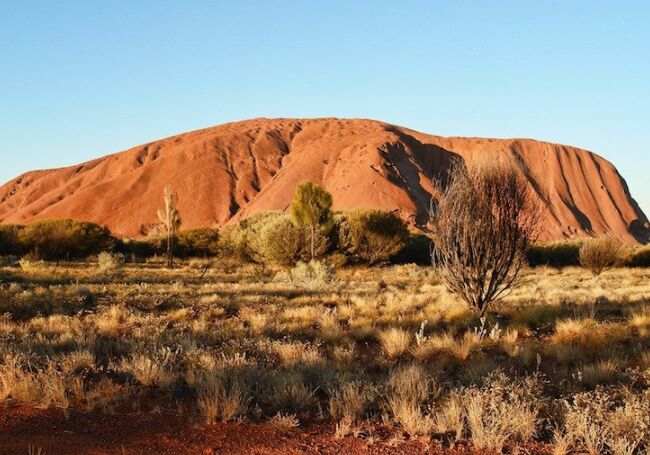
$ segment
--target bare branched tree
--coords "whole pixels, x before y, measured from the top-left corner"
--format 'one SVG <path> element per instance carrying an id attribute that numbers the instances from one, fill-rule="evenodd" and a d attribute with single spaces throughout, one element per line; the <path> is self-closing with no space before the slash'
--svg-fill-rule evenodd
<path id="1" fill-rule="evenodd" d="M 527 183 L 513 168 L 502 164 L 486 164 L 468 168 L 458 164 L 452 168 L 443 188 L 438 188 L 440 195 L 437 206 L 432 208 L 431 223 L 434 245 L 432 256 L 434 265 L 438 268 L 441 278 L 450 292 L 458 296 L 483 316 L 491 303 L 504 296 L 516 285 L 525 261 L 526 250 L 536 234 L 539 215 L 538 207 L 533 201 L 531 191 Z"/>
<path id="2" fill-rule="evenodd" d="M 167 265 L 169 268 L 173 268 L 173 245 L 176 233 L 181 223 L 181 219 L 177 207 L 177 195 L 172 190 L 170 186 L 166 186 L 164 190 L 164 207 L 158 210 L 157 214 L 163 230 L 166 236 L 167 246 Z"/>

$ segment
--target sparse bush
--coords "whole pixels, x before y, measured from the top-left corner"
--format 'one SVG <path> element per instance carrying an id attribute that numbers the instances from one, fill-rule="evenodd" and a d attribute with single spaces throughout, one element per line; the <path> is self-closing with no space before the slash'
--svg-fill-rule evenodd
<path id="1" fill-rule="evenodd" d="M 303 262 L 299 262 L 294 268 L 289 271 L 289 279 L 291 283 L 297 286 L 312 290 L 316 290 L 324 288 L 331 284 L 335 278 L 335 273 L 331 266 L 324 262 L 316 261 L 311 261 L 307 263 Z"/>
<path id="2" fill-rule="evenodd" d="M 107 228 L 91 223 L 68 220 L 54 220 L 52 221 L 42 221 L 27 226 L 19 233 L 20 241 L 26 251 L 29 251 L 43 259 L 50 260 L 55 260 L 79 258 L 84 258 L 102 251 L 112 250 L 116 241 L 111 235 Z"/>
<path id="3" fill-rule="evenodd" d="M 602 390 L 575 395 L 573 403 L 567 405 L 566 415 L 564 415 L 566 436 L 569 440 L 572 447 L 586 451 L 589 455 L 598 455 L 602 453 L 611 453 L 615 455 L 631 455 L 635 453 L 644 453 L 643 448 L 647 451 L 650 446 L 650 409 L 648 393 L 636 394 L 627 390 L 616 393 L 606 392 Z"/>
<path id="4" fill-rule="evenodd" d="M 433 261 L 448 290 L 462 299 L 471 307 L 483 315 L 491 303 L 507 294 L 517 284 L 520 273 L 525 264 L 525 254 L 535 233 L 539 213 L 532 201 L 532 196 L 528 185 L 514 168 L 499 164 L 488 164 L 467 169 L 459 165 L 451 171 L 447 188 L 441 189 L 442 195 L 432 216 L 432 227 L 434 244 Z"/>
<path id="5" fill-rule="evenodd" d="M 623 246 L 620 240 L 610 237 L 602 237 L 585 241 L 580 249 L 580 264 L 592 272 L 596 276 L 602 274 L 603 271 L 616 265 L 621 260 L 621 253 Z"/>
<path id="6" fill-rule="evenodd" d="M 529 378 L 523 381 L 510 381 L 502 374 L 497 374 L 489 377 L 482 387 L 472 387 L 464 391 L 461 395 L 466 415 L 467 423 L 473 445 L 479 449 L 487 449 L 500 453 L 507 442 L 522 442 L 531 441 L 537 430 L 540 401 L 539 396 L 541 392 L 538 382 L 533 378 Z"/>
<path id="7" fill-rule="evenodd" d="M 378 334 L 378 340 L 384 352 L 389 359 L 395 359 L 405 354 L 408 350 L 412 341 L 412 335 L 408 332 L 399 328 L 391 328 L 380 331 Z"/>
<path id="8" fill-rule="evenodd" d="M 555 242 L 543 243 L 532 245 L 528 248 L 527 255 L 527 261 L 530 266 L 545 266 L 558 267 L 580 266 L 580 251 L 583 241 L 559 241 Z"/>
<path id="9" fill-rule="evenodd" d="M 400 252 L 404 247 L 408 238 L 408 231 L 404 222 L 395 213 L 376 210 L 358 211 L 346 215 L 340 223 L 338 235 L 339 248 L 348 255 L 371 264 L 386 262 L 393 256 Z"/>
<path id="10" fill-rule="evenodd" d="M 36 272 L 42 270 L 46 267 L 46 263 L 44 261 L 40 260 L 32 254 L 28 254 L 19 260 L 19 265 L 21 269 L 25 272 L 30 273 Z"/>
<path id="11" fill-rule="evenodd" d="M 113 272 L 121 268 L 124 263 L 124 255 L 117 253 L 103 252 L 98 255 L 98 270 L 102 273 Z"/>
<path id="12" fill-rule="evenodd" d="M 440 392 L 421 366 L 414 364 L 403 367 L 399 367 L 391 372 L 387 386 L 387 404 L 390 411 L 396 420 L 409 435 L 414 436 L 428 435 L 432 430 L 434 425 L 432 417 L 423 411 L 434 397 Z"/>
<path id="13" fill-rule="evenodd" d="M 344 384 L 338 386 L 331 394 L 329 402 L 329 411 L 332 418 L 338 421 L 344 419 L 348 419 L 352 424 L 361 419 L 370 405 L 376 394 L 374 390 L 367 385 L 359 382 L 352 382 Z"/>
<path id="14" fill-rule="evenodd" d="M 247 413 L 250 402 L 249 388 L 245 382 L 236 375 L 223 372 L 208 373 L 203 377 L 198 385 L 198 392 L 197 403 L 201 414 L 209 425 L 218 421 L 227 422 L 239 417 L 244 417 Z"/>

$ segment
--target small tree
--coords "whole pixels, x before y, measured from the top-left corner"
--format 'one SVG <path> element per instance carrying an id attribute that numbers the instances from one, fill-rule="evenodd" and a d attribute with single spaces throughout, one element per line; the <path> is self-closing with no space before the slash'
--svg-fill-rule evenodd
<path id="1" fill-rule="evenodd" d="M 163 230 L 166 236 L 167 250 L 167 264 L 169 268 L 173 268 L 173 243 L 178 229 L 181 223 L 181 219 L 177 207 L 177 195 L 172 190 L 170 186 L 166 186 L 164 190 L 164 207 L 158 210 L 157 214 Z"/>
<path id="2" fill-rule="evenodd" d="M 585 241 L 580 249 L 579 256 L 580 264 L 591 271 L 595 276 L 599 276 L 605 270 L 614 266 L 619 261 L 623 247 L 622 242 L 616 238 L 608 237 L 603 237 Z"/>
<path id="3" fill-rule="evenodd" d="M 468 169 L 458 165 L 451 170 L 446 188 L 440 188 L 441 196 L 432 216 L 432 229 L 434 245 L 432 259 L 449 291 L 457 295 L 483 316 L 490 303 L 502 297 L 515 286 L 526 260 L 525 253 L 536 231 L 538 211 L 533 203 L 529 187 L 513 168 L 502 165 L 485 165 Z"/>
<path id="4" fill-rule="evenodd" d="M 333 219 L 331 210 L 332 202 L 332 198 L 331 194 L 321 187 L 310 182 L 306 182 L 298 186 L 294 195 L 291 207 L 291 214 L 292 220 L 296 226 L 309 228 L 311 247 L 311 259 L 313 260 L 315 256 L 316 229 L 320 229 L 324 233 L 329 232 L 333 225 Z"/>

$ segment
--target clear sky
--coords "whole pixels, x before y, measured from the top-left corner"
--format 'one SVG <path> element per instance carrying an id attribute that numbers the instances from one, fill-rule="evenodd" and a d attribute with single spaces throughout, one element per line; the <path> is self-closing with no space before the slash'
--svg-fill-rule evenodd
<path id="1" fill-rule="evenodd" d="M 109 1 L 3 1 L 0 9 L 0 181 L 5 181 L 26 170 L 72 164 L 178 132 L 251 117 L 363 117 L 384 120 L 434 134 L 534 138 L 586 147 L 610 159 L 627 179 L 632 192 L 647 214 L 650 208 L 650 1 L 502 1 L 332 1 Z"/>

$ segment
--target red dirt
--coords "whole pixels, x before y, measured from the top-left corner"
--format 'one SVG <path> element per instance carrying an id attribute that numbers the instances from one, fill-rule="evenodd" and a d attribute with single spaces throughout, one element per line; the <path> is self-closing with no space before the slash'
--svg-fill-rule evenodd
<path id="1" fill-rule="evenodd" d="M 410 454 L 470 455 L 479 453 L 461 444 L 451 449 L 443 449 L 437 444 L 424 441 L 399 441 L 387 431 L 378 431 L 373 442 L 364 437 L 337 439 L 333 436 L 334 431 L 331 426 L 312 426 L 305 429 L 284 430 L 275 428 L 267 424 L 251 424 L 237 423 L 202 426 L 191 424 L 177 416 L 163 413 L 107 415 L 72 414 L 66 419 L 60 410 L 39 410 L 22 406 L 7 408 L 0 408 L 0 455 L 22 455 L 27 453 L 30 446 L 36 454 L 40 448 L 47 455 L 232 455 L 351 454 L 403 455 Z M 530 447 L 526 453 L 544 453 L 543 448 Z"/>
<path id="2" fill-rule="evenodd" d="M 544 207 L 543 239 L 557 239 L 610 233 L 629 241 L 648 241 L 650 237 L 648 220 L 630 195 L 626 183 L 611 163 L 588 151 L 572 147 L 524 139 L 489 139 L 434 136 L 376 121 L 329 119 L 296 120 L 290 119 L 256 119 L 213 127 L 164 139 L 79 165 L 55 170 L 30 172 L 0 187 L 0 223 L 27 223 L 41 219 L 70 218 L 104 224 L 118 235 L 138 236 L 156 221 L 156 210 L 160 206 L 164 186 L 169 184 L 178 192 L 184 229 L 222 225 L 263 210 L 286 210 L 297 183 L 308 180 L 321 184 L 333 194 L 335 209 L 376 208 L 399 211 L 402 217 L 415 225 L 425 224 L 432 192 L 432 179 L 439 177 L 455 156 L 468 161 L 501 160 L 513 163 L 527 179 Z"/>

